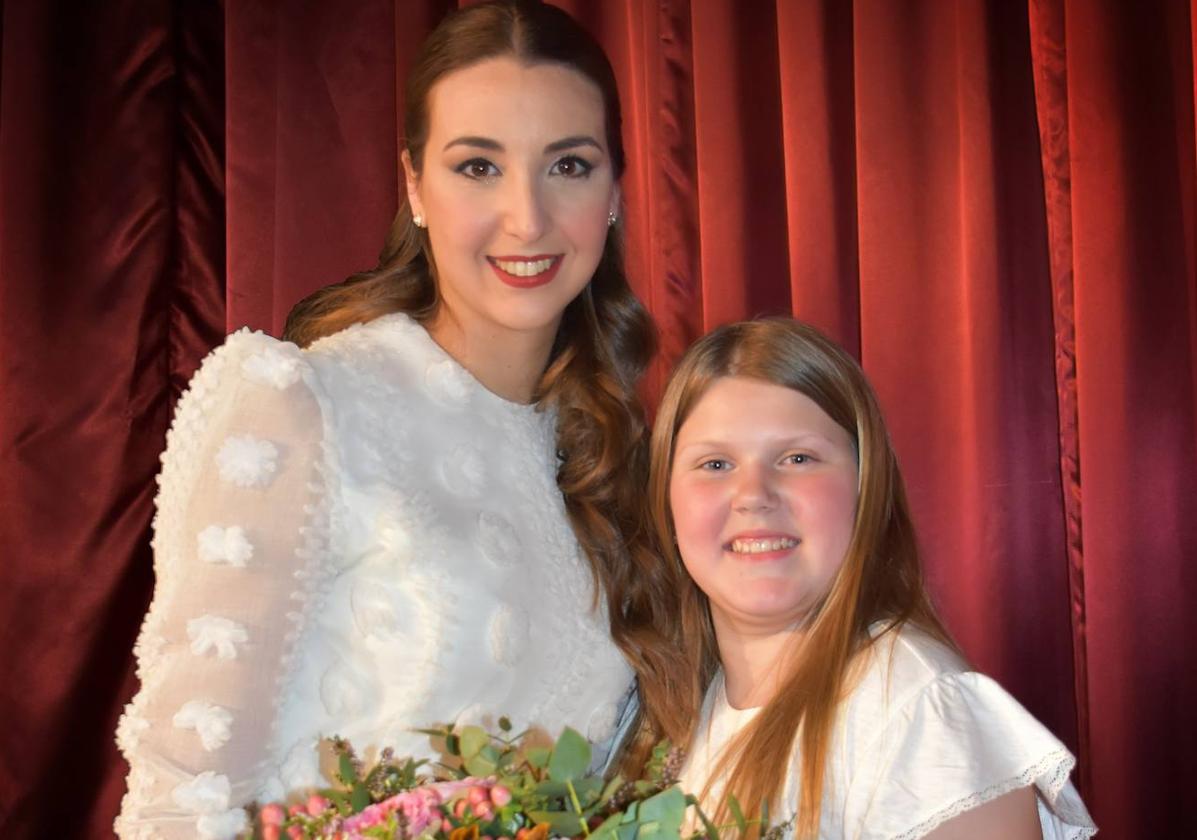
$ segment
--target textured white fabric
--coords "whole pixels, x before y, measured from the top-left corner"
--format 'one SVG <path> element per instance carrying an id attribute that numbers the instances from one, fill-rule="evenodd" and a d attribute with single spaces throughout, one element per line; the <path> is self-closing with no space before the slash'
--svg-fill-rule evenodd
<path id="1" fill-rule="evenodd" d="M 1040 821 L 1045 840 L 1079 840 L 1097 832 L 1068 775 L 1076 762 L 1064 746 L 994 681 L 967 668 L 954 653 L 916 629 L 908 628 L 882 636 L 864 655 L 853 689 L 844 702 L 832 736 L 820 822 L 820 837 L 862 840 L 916 840 L 953 817 L 1011 791 L 1033 785 L 1037 790 Z M 704 705 L 702 721 L 682 773 L 681 784 L 685 791 L 700 794 L 729 739 L 755 717 L 756 709 L 735 710 L 728 704 L 721 673 L 712 685 Z M 799 802 L 800 755 L 795 745 L 783 793 L 783 812 L 775 822 L 792 818 Z M 716 780 L 708 801 L 708 813 L 722 798 L 722 785 Z"/>
<path id="2" fill-rule="evenodd" d="M 599 741 L 609 735 L 632 675 L 608 635 L 606 615 L 592 609 L 591 575 L 574 538 L 556 482 L 555 417 L 502 399 L 482 387 L 407 317 L 395 314 L 343 331 L 303 350 L 260 334 L 239 331 L 207 359 L 180 402 L 163 460 L 155 523 L 156 592 L 136 647 L 141 690 L 126 710 L 116 737 L 132 768 L 117 830 L 122 837 L 226 837 L 242 824 L 241 805 L 321 783 L 316 745 L 321 736 L 341 735 L 365 751 L 390 746 L 400 755 L 430 756 L 429 739 L 411 729 L 467 718 L 489 722 L 506 713 L 518 729 L 534 725 L 554 735 L 566 724 Z"/>

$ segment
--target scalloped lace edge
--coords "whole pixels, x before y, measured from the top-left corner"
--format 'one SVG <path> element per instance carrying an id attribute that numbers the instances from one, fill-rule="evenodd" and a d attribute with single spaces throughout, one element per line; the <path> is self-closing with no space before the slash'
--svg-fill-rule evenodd
<path id="1" fill-rule="evenodd" d="M 1067 782 L 1076 761 L 1066 749 L 1052 751 L 1016 776 L 960 799 L 917 825 L 896 836 L 891 840 L 917 840 L 951 819 L 1015 790 L 1032 785 L 1042 790 L 1051 804 L 1051 811 L 1071 829 L 1066 833 L 1071 840 L 1084 840 L 1096 834 L 1097 828 L 1081 824 L 1079 815 L 1057 811 L 1058 795 Z M 1044 785 L 1039 785 L 1036 781 L 1047 775 Z"/>

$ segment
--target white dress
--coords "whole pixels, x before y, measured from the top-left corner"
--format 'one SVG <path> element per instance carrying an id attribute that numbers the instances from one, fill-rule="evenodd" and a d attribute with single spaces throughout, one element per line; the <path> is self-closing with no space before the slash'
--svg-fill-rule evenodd
<path id="1" fill-rule="evenodd" d="M 968 669 L 953 652 L 915 628 L 884 635 L 864 656 L 868 657 L 833 729 L 822 804 L 819 837 L 829 840 L 916 840 L 953 817 L 1011 791 L 1034 785 L 1044 840 L 1080 840 L 1097 832 L 1069 776 L 1076 760 L 1060 742 L 992 679 Z M 698 734 L 681 773 L 681 789 L 700 796 L 727 740 L 754 718 L 757 709 L 736 710 L 728 704 L 721 671 L 707 695 Z M 796 814 L 800 791 L 800 747 L 794 747 L 782 795 L 783 811 L 772 823 L 787 821 Z M 704 809 L 710 815 L 722 798 L 722 784 L 716 779 Z"/>
<path id="2" fill-rule="evenodd" d="M 534 407 L 510 403 L 487 391 L 405 315 L 390 315 L 320 340 L 304 351 L 259 333 L 237 332 L 207 358 L 178 407 L 163 459 L 154 535 L 156 590 L 135 650 L 142 689 L 125 710 L 116 738 L 131 767 L 117 833 L 124 838 L 229 837 L 245 826 L 244 804 L 327 783 L 320 773 L 316 745 L 320 737 L 342 735 L 365 753 L 390 745 L 398 755 L 432 756 L 429 738 L 411 729 L 455 721 L 489 723 L 506 714 L 518 728 L 535 726 L 554 736 L 567 725 L 600 742 L 611 734 L 632 673 L 610 638 L 604 609 L 594 609 L 590 570 L 570 528 L 556 480 L 555 417 Z"/>

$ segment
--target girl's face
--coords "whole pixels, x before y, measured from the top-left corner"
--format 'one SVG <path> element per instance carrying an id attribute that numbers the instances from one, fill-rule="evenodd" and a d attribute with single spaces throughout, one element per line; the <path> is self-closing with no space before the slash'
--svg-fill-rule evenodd
<path id="1" fill-rule="evenodd" d="M 701 398 L 677 433 L 670 479 L 670 501 L 680 555 L 689 574 L 708 597 L 717 634 L 768 634 L 797 626 L 828 590 L 845 557 L 853 529 L 857 496 L 857 460 L 851 437 L 810 398 L 791 389 L 748 378 L 719 378 Z"/>
<path id="2" fill-rule="evenodd" d="M 564 309 L 589 282 L 600 259 L 607 235 L 609 214 L 618 208 L 618 193 L 607 144 L 602 94 L 597 86 L 573 69 L 549 64 L 526 66 L 511 58 L 501 56 L 450 73 L 434 85 L 429 96 L 429 128 L 421 173 L 416 173 L 404 152 L 408 195 L 414 212 L 425 219 L 434 257 L 441 300 L 455 326 L 468 335 L 492 336 L 506 332 L 533 332 L 552 339 Z"/>

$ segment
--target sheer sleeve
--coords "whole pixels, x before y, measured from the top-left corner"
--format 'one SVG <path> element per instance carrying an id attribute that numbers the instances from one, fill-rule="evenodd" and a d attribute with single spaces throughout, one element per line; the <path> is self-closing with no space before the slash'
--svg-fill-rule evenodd
<path id="1" fill-rule="evenodd" d="M 304 625 L 305 605 L 316 595 L 329 533 L 330 486 L 321 391 L 299 348 L 242 330 L 208 357 L 180 402 L 164 453 L 154 525 L 155 593 L 135 649 L 141 688 L 121 719 L 116 739 L 131 768 L 116 833 L 125 838 L 229 838 L 248 825 L 242 805 L 261 796 L 277 762 L 272 736 Z"/>
<path id="2" fill-rule="evenodd" d="M 912 840 L 924 836 L 951 818 L 1021 787 L 1034 786 L 1038 795 L 1040 819 L 1045 838 L 1075 840 L 1090 837 L 1097 831 L 1068 777 L 1076 762 L 1065 746 L 994 681 L 977 672 L 941 675 L 896 710 L 879 737 L 857 756 L 859 769 L 849 785 L 844 824 L 847 833 L 865 838 Z"/>

